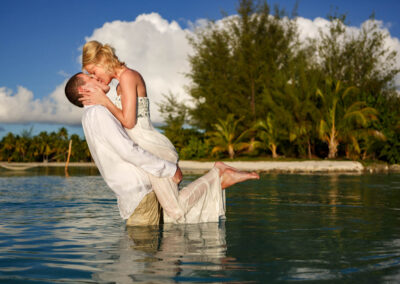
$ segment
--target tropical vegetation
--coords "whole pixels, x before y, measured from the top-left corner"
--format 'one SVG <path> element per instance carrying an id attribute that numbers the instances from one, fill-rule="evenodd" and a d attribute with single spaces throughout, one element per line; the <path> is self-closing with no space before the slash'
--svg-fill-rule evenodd
<path id="1" fill-rule="evenodd" d="M 86 141 L 76 134 L 68 135 L 68 132 L 66 128 L 62 127 L 56 132 L 49 133 L 44 131 L 35 136 L 32 135 L 33 127 L 29 130 L 24 130 L 20 135 L 16 135 L 9 133 L 0 140 L 0 160 L 8 162 L 65 162 L 67 159 L 69 144 L 72 140 L 72 145 L 70 159 L 71 162 L 91 162 L 91 156 Z"/>
<path id="2" fill-rule="evenodd" d="M 165 100 L 159 103 L 159 109 L 164 118 L 165 123 L 161 128 L 177 148 L 181 159 L 250 158 L 271 158 L 336 159 L 382 160 L 391 163 L 400 163 L 400 96 L 395 80 L 400 71 L 397 67 L 397 53 L 386 46 L 388 34 L 373 17 L 362 25 L 359 31 L 349 30 L 346 17 L 341 15 L 330 15 L 328 29 L 320 30 L 318 38 L 301 41 L 295 9 L 291 15 L 276 7 L 272 11 L 266 2 L 255 3 L 251 0 L 240 0 L 236 15 L 217 22 L 209 21 L 207 25 L 196 29 L 193 36 L 188 38 L 194 50 L 189 57 L 190 69 L 187 75 L 191 82 L 186 88 L 191 98 L 191 103 L 180 102 L 174 94 L 165 95 Z M 64 161 L 69 140 L 73 140 L 71 161 L 90 161 L 90 155 L 85 141 L 76 135 L 68 136 L 65 128 L 56 133 L 42 133 L 32 138 L 27 131 L 20 135 L 8 134 L 0 141 L 0 156 L 2 161 Z"/>
<path id="3" fill-rule="evenodd" d="M 399 113 L 400 97 L 394 81 L 400 70 L 396 66 L 397 53 L 384 45 L 388 35 L 372 17 L 362 25 L 359 32 L 350 31 L 347 27 L 346 17 L 339 15 L 329 16 L 329 26 L 327 30 L 321 30 L 318 39 L 300 41 L 295 10 L 291 16 L 276 6 L 273 12 L 265 1 L 257 5 L 251 0 L 241 0 L 235 17 L 226 18 L 223 22 L 209 22 L 207 26 L 198 29 L 190 40 L 194 51 L 189 58 L 191 69 L 187 76 L 192 80 L 187 89 L 192 99 L 191 106 L 176 102 L 181 110 L 185 109 L 184 125 L 198 136 L 203 133 L 204 145 L 208 152 L 202 151 L 204 156 L 192 157 L 197 158 L 216 156 L 232 158 L 242 156 L 301 158 L 378 159 L 391 163 L 400 163 L 400 117 Z M 185 153 L 194 144 L 184 143 L 177 149 Z M 170 130 L 166 135 L 172 139 L 181 134 Z M 166 128 L 171 130 L 175 122 L 166 120 Z M 164 102 L 163 111 L 168 108 L 168 102 Z M 178 117 L 183 117 L 175 112 L 170 112 Z M 177 128 L 181 131 L 183 123 Z"/>

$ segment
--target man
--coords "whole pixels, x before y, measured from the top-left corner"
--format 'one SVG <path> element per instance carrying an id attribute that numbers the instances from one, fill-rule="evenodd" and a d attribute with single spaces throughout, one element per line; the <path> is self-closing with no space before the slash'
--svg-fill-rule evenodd
<path id="1" fill-rule="evenodd" d="M 165 216 L 166 221 L 176 223 L 218 221 L 218 217 L 223 217 L 225 213 L 225 202 L 222 189 L 244 180 L 260 178 L 256 173 L 250 173 L 240 172 L 220 162 L 216 163 L 214 169 L 178 192 L 177 185 L 182 180 L 182 173 L 178 166 L 167 161 L 161 159 L 142 149 L 131 140 L 118 120 L 105 108 L 99 105 L 93 105 L 85 107 L 82 123 L 88 145 L 93 158 L 101 174 L 108 185 L 116 194 L 121 217 L 128 220 L 126 225 L 153 225 L 158 224 L 160 217 L 160 210 L 153 190 L 163 191 L 157 183 L 159 179 L 168 178 L 170 182 L 170 188 L 164 191 L 168 194 L 161 205 L 176 208 L 177 216 Z M 109 91 L 109 87 L 99 82 L 93 77 L 82 73 L 77 73 L 66 84 L 65 93 L 70 102 L 82 108 L 83 106 L 79 99 L 83 91 L 88 91 L 92 88 L 99 88 L 105 93 Z"/>

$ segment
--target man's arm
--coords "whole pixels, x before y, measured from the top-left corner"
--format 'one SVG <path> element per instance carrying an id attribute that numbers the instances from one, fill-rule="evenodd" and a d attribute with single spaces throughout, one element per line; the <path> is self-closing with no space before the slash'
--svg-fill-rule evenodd
<path id="1" fill-rule="evenodd" d="M 178 171 L 177 165 L 173 163 L 163 160 L 148 152 L 141 148 L 130 139 L 125 130 L 114 116 L 103 106 L 93 106 L 89 111 L 87 119 L 90 119 L 91 127 L 95 127 L 96 135 L 106 143 L 111 146 L 112 150 L 124 160 L 136 166 L 157 177 L 174 177 Z"/>

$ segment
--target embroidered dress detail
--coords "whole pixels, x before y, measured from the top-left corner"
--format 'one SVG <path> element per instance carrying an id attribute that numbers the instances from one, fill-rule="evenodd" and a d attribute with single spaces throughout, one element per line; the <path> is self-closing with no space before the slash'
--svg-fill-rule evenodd
<path id="1" fill-rule="evenodd" d="M 120 109 L 122 109 L 121 97 L 122 96 L 118 95 L 116 96 L 115 96 L 113 101 L 114 105 L 118 107 Z"/>
<path id="2" fill-rule="evenodd" d="M 138 97 L 137 100 L 137 117 L 145 117 L 150 118 L 149 103 L 149 99 L 146 97 Z M 121 96 L 119 95 L 117 95 L 114 100 L 113 102 L 118 108 L 122 109 Z"/>
<path id="3" fill-rule="evenodd" d="M 137 104 L 137 117 L 150 117 L 149 105 L 149 101 L 147 97 L 138 97 Z"/>

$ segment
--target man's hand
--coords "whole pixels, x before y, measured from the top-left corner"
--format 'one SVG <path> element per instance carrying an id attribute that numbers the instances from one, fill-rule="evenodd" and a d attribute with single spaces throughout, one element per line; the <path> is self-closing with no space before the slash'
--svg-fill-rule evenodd
<path id="1" fill-rule="evenodd" d="M 182 181 L 182 177 L 183 177 L 181 169 L 180 170 L 179 166 L 177 166 L 177 169 L 174 176 L 172 178 L 173 182 L 177 184 L 178 184 Z"/>

